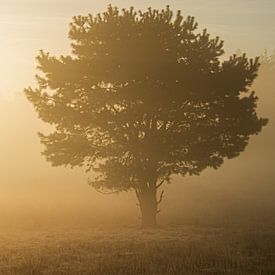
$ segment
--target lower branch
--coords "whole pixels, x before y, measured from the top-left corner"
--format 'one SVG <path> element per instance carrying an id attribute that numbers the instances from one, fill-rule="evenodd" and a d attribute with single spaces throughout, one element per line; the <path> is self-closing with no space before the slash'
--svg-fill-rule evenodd
<path id="1" fill-rule="evenodd" d="M 96 191 L 104 195 L 110 195 L 120 193 L 117 191 L 105 192 L 101 190 L 97 189 L 96 190 Z"/>
<path id="2" fill-rule="evenodd" d="M 163 192 L 161 192 L 159 200 L 157 201 L 157 205 L 160 204 L 163 198 L 164 192 L 164 190 L 161 191 Z"/>
<path id="3" fill-rule="evenodd" d="M 156 187 L 157 189 L 162 186 L 162 184 L 166 181 L 163 179 L 159 184 L 158 183 Z"/>

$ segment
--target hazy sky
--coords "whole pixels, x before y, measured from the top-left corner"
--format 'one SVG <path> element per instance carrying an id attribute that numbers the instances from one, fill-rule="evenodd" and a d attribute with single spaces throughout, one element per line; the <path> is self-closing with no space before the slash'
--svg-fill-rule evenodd
<path id="1" fill-rule="evenodd" d="M 164 1 L 156 0 L 152 1 L 136 0 L 99 0 L 19 0 L 0 0 L 0 98 L 11 96 L 14 92 L 19 92 L 28 85 L 33 83 L 35 64 L 34 58 L 37 54 L 38 50 L 42 48 L 54 54 L 59 54 L 69 51 L 67 35 L 68 31 L 68 25 L 73 15 L 92 13 L 103 11 L 110 2 L 120 7 L 128 7 L 132 5 L 141 10 L 149 6 L 162 8 L 169 4 L 174 9 L 181 9 L 185 15 L 194 15 L 202 28 L 207 27 L 214 36 L 218 35 L 225 40 L 225 46 L 228 55 L 240 48 L 251 55 L 259 55 L 266 49 L 270 51 L 275 47 L 275 0 L 178 0 Z"/>

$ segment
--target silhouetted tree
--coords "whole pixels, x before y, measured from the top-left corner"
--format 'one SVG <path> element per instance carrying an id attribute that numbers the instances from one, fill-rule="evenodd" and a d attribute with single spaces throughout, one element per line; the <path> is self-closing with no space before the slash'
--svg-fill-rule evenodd
<path id="1" fill-rule="evenodd" d="M 89 182 L 98 190 L 115 192 L 135 190 L 140 205 L 143 226 L 155 226 L 159 203 L 164 195 L 162 190 L 158 195 L 158 190 L 164 182 L 169 182 L 172 174 L 189 175 L 197 175 L 207 167 L 219 168 L 225 159 L 238 156 L 246 147 L 250 135 L 259 133 L 267 121 L 258 117 L 255 110 L 257 97 L 248 89 L 256 77 L 259 64 L 257 59 L 247 59 L 245 55 L 239 56 L 234 55 L 225 61 L 220 61 L 220 57 L 223 53 L 223 42 L 218 38 L 211 39 L 206 29 L 197 34 L 197 24 L 192 16 L 184 20 L 180 11 L 174 17 L 170 7 L 160 11 L 149 8 L 146 12 L 137 12 L 132 8 L 120 11 L 115 7 L 109 6 L 107 12 L 93 16 L 75 16 L 70 26 L 69 36 L 72 41 L 73 56 L 54 57 L 42 51 L 37 58 L 41 75 L 37 76 L 38 88 L 25 90 L 28 99 L 33 104 L 41 119 L 55 127 L 55 131 L 50 135 L 38 134 L 46 148 L 43 153 L 54 166 L 87 166 L 88 171 L 92 170 L 96 176 Z"/>

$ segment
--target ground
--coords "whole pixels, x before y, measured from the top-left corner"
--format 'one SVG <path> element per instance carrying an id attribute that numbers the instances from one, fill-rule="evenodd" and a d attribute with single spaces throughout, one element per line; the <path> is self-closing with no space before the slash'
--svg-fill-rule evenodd
<path id="1" fill-rule="evenodd" d="M 275 274 L 275 227 L 271 226 L 262 228 L 254 226 L 239 227 L 237 224 L 225 227 L 172 226 L 151 230 L 141 230 L 135 227 L 106 229 L 94 228 L 68 229 L 62 228 L 52 229 L 0 231 L 0 274 L 75 274 L 204 274 Z"/>

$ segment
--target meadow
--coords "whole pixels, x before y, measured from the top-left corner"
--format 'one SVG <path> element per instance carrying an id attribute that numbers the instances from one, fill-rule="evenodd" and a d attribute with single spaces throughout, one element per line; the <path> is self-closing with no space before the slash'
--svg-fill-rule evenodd
<path id="1" fill-rule="evenodd" d="M 241 226 L 234 224 L 227 226 L 210 226 L 206 227 L 196 226 L 168 226 L 152 230 L 140 230 L 136 226 L 125 228 L 89 228 L 68 229 L 64 228 L 50 229 L 1 231 L 0 236 L 0 274 L 117 274 L 246 274 L 275 274 L 275 227 Z"/>

